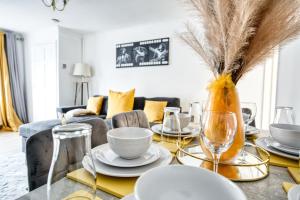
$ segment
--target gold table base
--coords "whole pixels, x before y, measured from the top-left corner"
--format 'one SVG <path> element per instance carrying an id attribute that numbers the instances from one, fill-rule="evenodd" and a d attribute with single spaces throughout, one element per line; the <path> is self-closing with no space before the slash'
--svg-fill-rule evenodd
<path id="1" fill-rule="evenodd" d="M 255 145 L 250 143 L 246 143 L 244 149 L 236 159 L 230 163 L 220 163 L 218 169 L 218 173 L 228 178 L 233 181 L 254 181 L 262 179 L 268 176 L 269 172 L 269 153 L 263 149 Z M 183 146 L 178 143 L 177 145 L 179 149 L 176 154 L 176 158 L 180 164 L 205 168 L 211 170 L 213 169 L 213 163 L 210 159 L 206 157 L 202 150 L 200 145 L 198 144 L 185 145 Z M 264 160 L 259 157 L 258 151 L 266 155 Z"/>

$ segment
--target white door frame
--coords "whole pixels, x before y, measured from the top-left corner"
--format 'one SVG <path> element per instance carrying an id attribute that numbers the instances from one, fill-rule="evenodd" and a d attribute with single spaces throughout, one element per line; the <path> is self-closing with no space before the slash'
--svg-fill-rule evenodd
<path id="1" fill-rule="evenodd" d="M 276 100 L 277 86 L 278 68 L 279 58 L 279 48 L 276 48 L 271 55 L 265 62 L 264 73 L 263 96 L 262 111 L 261 128 L 263 129 L 267 129 L 269 128 L 269 124 L 273 121 L 275 113 Z"/>

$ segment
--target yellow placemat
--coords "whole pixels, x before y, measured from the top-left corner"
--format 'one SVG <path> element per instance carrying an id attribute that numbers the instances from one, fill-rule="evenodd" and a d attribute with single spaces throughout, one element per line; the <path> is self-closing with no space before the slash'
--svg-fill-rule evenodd
<path id="1" fill-rule="evenodd" d="M 79 190 L 71 194 L 62 200 L 70 200 L 68 199 L 77 200 L 86 200 L 87 198 L 89 199 L 93 199 L 93 198 L 92 194 L 91 194 L 86 191 L 82 190 Z M 97 197 L 96 196 L 95 200 L 102 200 L 101 198 Z"/>
<path id="2" fill-rule="evenodd" d="M 283 188 L 286 193 L 290 190 L 288 189 L 290 189 L 294 186 L 296 186 L 296 184 L 291 183 L 287 182 L 283 182 L 282 185 Z"/>
<path id="3" fill-rule="evenodd" d="M 294 180 L 297 184 L 300 184 L 300 168 L 290 167 L 288 167 L 288 171 Z"/>
<path id="4" fill-rule="evenodd" d="M 129 194 L 133 193 L 134 189 L 134 186 L 137 179 L 136 177 L 131 178 L 127 178 L 113 177 L 97 174 L 97 179 L 96 184 L 97 188 L 103 191 L 113 195 L 119 198 L 121 198 Z M 67 174 L 67 177 L 73 180 L 91 187 L 93 186 L 93 181 L 92 177 L 89 172 L 88 172 L 83 168 L 82 168 Z"/>
<path id="5" fill-rule="evenodd" d="M 270 156 L 270 165 L 278 166 L 283 167 L 298 167 L 298 161 L 276 155 L 269 152 Z M 265 154 L 260 151 L 258 151 L 258 152 L 260 156 L 263 160 L 267 159 Z"/>
<path id="6" fill-rule="evenodd" d="M 178 150 L 177 146 L 176 142 L 177 144 L 177 139 L 179 138 L 175 137 L 163 137 L 163 141 L 164 142 L 160 143 L 161 144 L 169 150 L 172 154 L 176 154 L 177 150 Z M 154 134 L 153 137 L 153 141 L 155 141 L 159 143 L 160 142 L 161 142 L 161 135 L 157 134 Z M 194 138 L 188 138 L 184 140 L 182 140 L 182 141 L 184 145 L 186 145 L 192 142 Z"/>

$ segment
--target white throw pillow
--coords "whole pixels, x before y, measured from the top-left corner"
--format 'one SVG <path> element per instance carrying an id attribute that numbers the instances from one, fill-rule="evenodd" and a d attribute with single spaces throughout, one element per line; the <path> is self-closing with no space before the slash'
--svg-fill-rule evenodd
<path id="1" fill-rule="evenodd" d="M 86 115 L 93 115 L 95 114 L 91 111 L 86 109 L 75 109 L 68 111 L 65 115 L 65 117 L 67 120 L 73 117 L 85 116 Z"/>

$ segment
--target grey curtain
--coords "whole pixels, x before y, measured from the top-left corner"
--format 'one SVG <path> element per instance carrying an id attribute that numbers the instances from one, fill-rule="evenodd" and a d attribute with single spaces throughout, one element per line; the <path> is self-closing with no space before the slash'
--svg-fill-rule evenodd
<path id="1" fill-rule="evenodd" d="M 25 74 L 24 70 L 25 68 L 23 36 L 20 34 L 6 31 L 6 45 L 8 64 L 10 81 L 10 85 L 11 89 L 13 105 L 18 116 L 23 123 L 28 123 L 28 118 L 26 102 L 25 85 Z"/>

